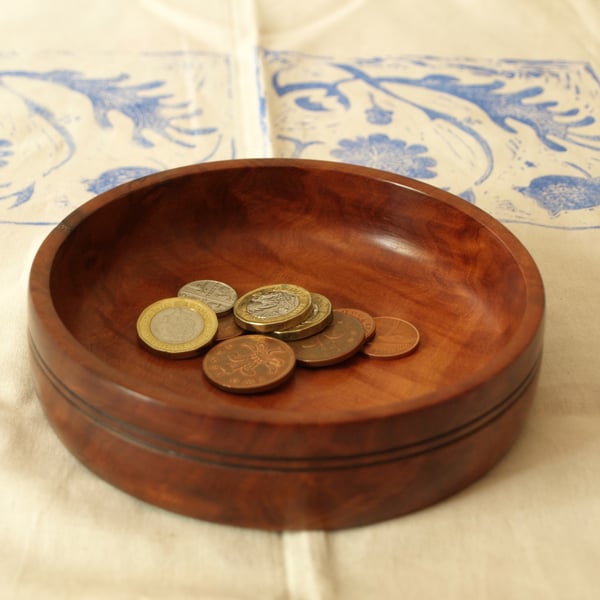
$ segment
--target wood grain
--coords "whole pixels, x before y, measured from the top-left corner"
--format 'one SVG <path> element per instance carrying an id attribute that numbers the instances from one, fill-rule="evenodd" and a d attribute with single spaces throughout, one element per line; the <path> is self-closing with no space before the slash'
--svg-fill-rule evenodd
<path id="1" fill-rule="evenodd" d="M 209 520 L 266 529 L 335 528 L 366 524 L 414 510 L 441 499 L 482 475 L 508 450 L 520 428 L 534 393 L 543 342 L 544 289 L 534 261 L 518 240 L 490 216 L 450 194 L 399 176 L 349 165 L 287 159 L 263 159 L 207 163 L 156 174 L 102 194 L 73 213 L 47 237 L 31 269 L 29 330 L 33 371 L 38 393 L 50 422 L 70 450 L 99 475 L 132 494 L 169 509 Z M 318 370 L 299 370 L 287 384 L 270 392 L 242 398 L 214 388 L 204 379 L 200 359 L 173 362 L 148 354 L 136 341 L 135 321 L 144 306 L 175 293 L 186 282 L 199 279 L 221 279 L 242 293 L 268 283 L 291 282 L 328 296 L 335 306 L 352 306 L 376 316 L 393 316 L 413 322 L 422 334 L 418 352 L 401 360 L 381 361 L 360 355 L 341 365 Z"/>

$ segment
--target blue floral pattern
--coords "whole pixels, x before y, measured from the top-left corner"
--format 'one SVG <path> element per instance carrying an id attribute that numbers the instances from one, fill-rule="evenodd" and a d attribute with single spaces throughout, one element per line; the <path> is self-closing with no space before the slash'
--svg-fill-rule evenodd
<path id="1" fill-rule="evenodd" d="M 538 205 L 546 211 L 551 217 L 555 217 L 566 211 L 590 209 L 600 206 L 600 178 L 585 178 L 570 176 L 550 175 L 533 179 L 527 187 L 516 188 L 522 193 L 534 199 Z"/>
<path id="2" fill-rule="evenodd" d="M 276 155 L 331 159 L 377 167 L 427 181 L 461 196 L 507 222 L 521 222 L 554 227 L 600 227 L 600 209 L 594 176 L 600 157 L 600 107 L 597 101 L 600 91 L 600 80 L 589 64 L 564 61 L 460 60 L 432 57 L 366 57 L 347 59 L 321 57 L 282 51 L 262 50 L 268 84 L 264 92 L 271 105 L 270 120 Z"/>
<path id="3" fill-rule="evenodd" d="M 6 165 L 8 161 L 7 162 L 8 157 L 13 154 L 10 148 L 11 144 L 10 140 L 0 139 L 0 168 Z"/>
<path id="4" fill-rule="evenodd" d="M 368 122 L 374 125 L 387 125 L 393 122 L 393 110 L 388 110 L 377 104 L 373 94 L 369 94 L 369 98 L 371 102 L 371 106 L 364 110 Z"/>
<path id="5" fill-rule="evenodd" d="M 336 160 L 370 166 L 423 180 L 461 196 L 504 221 L 567 228 L 600 227 L 599 177 L 600 151 L 600 80 L 589 64 L 580 62 L 487 59 L 457 60 L 441 57 L 325 57 L 259 48 L 256 57 L 257 122 L 260 130 L 258 145 L 267 155 Z M 63 54 L 38 56 L 32 69 L 30 60 L 15 53 L 0 56 L 0 224 L 52 224 L 86 199 L 113 186 L 169 167 L 236 157 L 235 102 L 245 100 L 233 97 L 232 72 L 227 54 L 159 52 L 99 61 Z"/>
<path id="6" fill-rule="evenodd" d="M 233 101 L 231 93 L 231 75 L 228 57 L 210 53 L 152 53 L 118 58 L 120 72 L 109 74 L 70 68 L 74 59 L 68 55 L 50 55 L 38 61 L 53 66 L 46 69 L 18 68 L 18 57 L 7 55 L 0 59 L 0 223 L 48 224 L 57 222 L 68 212 L 90 196 L 129 180 L 166 168 L 220 158 L 232 158 L 236 150 L 232 127 Z M 26 161 L 30 165 L 28 169 L 11 168 Z M 188 88 L 196 89 L 196 96 L 187 97 Z M 106 61 L 92 61 L 94 69 Z M 69 68 L 55 68 L 59 62 Z M 98 165 L 97 156 L 102 156 L 102 164 Z"/>
<path id="7" fill-rule="evenodd" d="M 115 187 L 119 185 L 157 172 L 157 169 L 151 167 L 137 166 L 126 166 L 108 170 L 101 173 L 97 178 L 91 179 L 85 179 L 81 182 L 86 184 L 87 190 L 95 194 L 99 194 Z"/>
<path id="8" fill-rule="evenodd" d="M 398 139 L 391 139 L 385 134 L 377 133 L 364 137 L 360 136 L 352 140 L 348 139 L 339 140 L 339 146 L 331 151 L 332 156 L 344 162 L 358 164 L 388 171 L 400 173 L 413 178 L 426 179 L 435 177 L 436 173 L 429 168 L 436 165 L 436 160 L 422 155 L 428 151 L 424 145 L 408 145 L 405 141 Z"/>

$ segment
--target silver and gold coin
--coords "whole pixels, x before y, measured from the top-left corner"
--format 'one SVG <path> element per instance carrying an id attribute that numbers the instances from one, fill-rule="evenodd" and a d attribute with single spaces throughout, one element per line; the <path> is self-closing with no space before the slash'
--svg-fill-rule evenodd
<path id="1" fill-rule="evenodd" d="M 331 323 L 333 318 L 332 305 L 329 299 L 322 294 L 311 292 L 312 306 L 312 313 L 307 319 L 292 327 L 272 332 L 272 335 L 284 341 L 290 341 L 303 339 L 316 334 L 322 331 Z"/>
<path id="2" fill-rule="evenodd" d="M 181 287 L 176 295 L 179 297 L 192 298 L 203 302 L 215 311 L 218 317 L 226 315 L 232 311 L 234 304 L 237 299 L 237 293 L 234 288 L 223 282 L 214 280 L 196 280 L 188 283 Z"/>
<path id="3" fill-rule="evenodd" d="M 160 300 L 146 307 L 139 316 L 136 325 L 139 340 L 145 347 L 155 353 L 172 358 L 185 358 L 197 355 L 204 348 L 212 343 L 217 332 L 218 320 L 214 310 L 199 300 L 188 298 L 173 297 Z"/>
<path id="4" fill-rule="evenodd" d="M 266 333 L 288 328 L 296 325 L 307 319 L 313 311 L 313 305 L 311 294 L 305 289 L 296 285 L 283 283 L 285 284 L 275 284 L 259 287 L 241 296 L 236 302 L 233 310 L 236 323 L 245 330 Z"/>

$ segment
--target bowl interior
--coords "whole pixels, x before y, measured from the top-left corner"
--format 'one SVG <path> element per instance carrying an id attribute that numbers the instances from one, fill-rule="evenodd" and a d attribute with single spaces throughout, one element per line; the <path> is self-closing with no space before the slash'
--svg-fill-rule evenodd
<path id="1" fill-rule="evenodd" d="M 455 389 L 487 366 L 508 344 L 520 326 L 527 300 L 525 279 L 512 251 L 496 233 L 458 205 L 383 178 L 332 169 L 268 166 L 191 170 L 118 189 L 81 221 L 62 244 L 51 266 L 51 296 L 59 317 L 78 342 L 108 367 L 107 372 L 126 374 L 128 384 L 160 400 L 198 411 L 230 406 L 253 412 L 289 412 L 323 420 L 368 407 L 398 404 L 439 391 Z M 291 282 L 328 296 L 335 307 L 352 306 L 377 316 L 392 315 L 411 321 L 421 332 L 420 350 L 407 358 L 380 360 L 358 355 L 344 364 L 321 369 L 298 369 L 290 382 L 270 392 L 248 397 L 219 391 L 204 379 L 200 358 L 174 361 L 154 356 L 139 346 L 135 327 L 139 313 L 151 302 L 174 295 L 184 283 L 198 279 L 217 279 L 231 284 L 240 294 L 268 283 Z"/>

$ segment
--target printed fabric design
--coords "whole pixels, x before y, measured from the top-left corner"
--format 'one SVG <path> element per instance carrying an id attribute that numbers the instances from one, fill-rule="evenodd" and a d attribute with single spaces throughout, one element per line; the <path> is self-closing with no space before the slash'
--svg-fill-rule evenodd
<path id="1" fill-rule="evenodd" d="M 374 167 L 419 179 L 462 196 L 505 222 L 522 222 L 560 228 L 600 227 L 600 129 L 598 121 L 600 81 L 588 64 L 576 62 L 499 60 L 460 60 L 431 57 L 372 58 L 341 59 L 263 50 L 266 113 L 275 155 L 335 160 Z"/>
<path id="2" fill-rule="evenodd" d="M 149 53 L 129 56 L 75 57 L 67 54 L 40 56 L 0 55 L 0 223 L 39 224 L 55 224 L 82 202 L 114 186 L 160 170 L 182 165 L 235 157 L 235 148 L 232 127 L 232 101 L 229 57 L 202 53 Z"/>
<path id="3" fill-rule="evenodd" d="M 333 58 L 257 49 L 257 88 L 248 92 L 259 95 L 265 155 L 327 159 L 369 166 L 419 179 L 463 197 L 506 222 L 519 222 L 558 228 L 600 228 L 600 128 L 598 121 L 600 82 L 589 64 L 578 62 L 397 57 Z M 55 224 L 83 201 L 114 186 L 170 167 L 236 157 L 234 102 L 230 56 L 206 53 L 161 52 L 121 56 L 73 56 L 67 53 L 29 56 L 0 54 L 0 224 Z"/>

